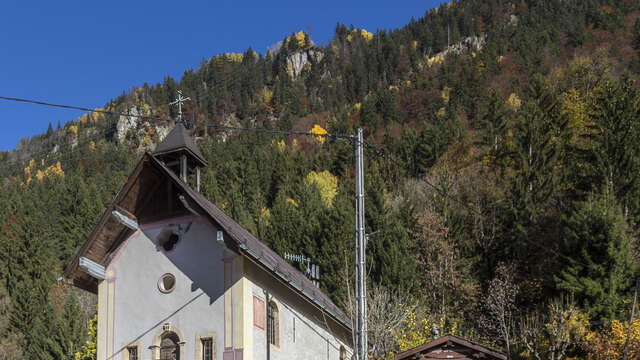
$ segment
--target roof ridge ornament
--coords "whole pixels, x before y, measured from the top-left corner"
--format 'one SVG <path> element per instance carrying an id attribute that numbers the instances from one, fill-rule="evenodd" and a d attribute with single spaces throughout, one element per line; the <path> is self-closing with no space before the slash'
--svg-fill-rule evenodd
<path id="1" fill-rule="evenodd" d="M 189 101 L 192 99 L 189 97 L 183 97 L 182 90 L 177 90 L 178 96 L 176 100 L 174 101 L 169 103 L 168 105 L 173 105 L 177 104 L 178 106 L 178 122 L 180 122 L 185 123 L 182 119 L 182 103 L 187 102 L 185 101 Z"/>

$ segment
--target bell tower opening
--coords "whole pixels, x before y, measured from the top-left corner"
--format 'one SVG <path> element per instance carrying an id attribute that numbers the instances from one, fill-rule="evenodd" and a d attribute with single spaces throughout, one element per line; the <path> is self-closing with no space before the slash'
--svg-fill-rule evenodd
<path id="1" fill-rule="evenodd" d="M 200 170 L 207 165 L 206 161 L 200 150 L 189 134 L 183 122 L 177 122 L 173 129 L 162 142 L 158 145 L 153 153 L 154 157 L 162 162 L 184 182 L 188 184 L 188 180 L 191 174 L 195 174 L 195 182 L 189 185 L 197 191 L 200 192 Z"/>
<path id="2" fill-rule="evenodd" d="M 178 90 L 178 98 L 169 105 L 178 105 L 178 120 L 172 130 L 160 144 L 156 148 L 153 153 L 154 157 L 162 162 L 184 182 L 188 184 L 189 175 L 195 172 L 195 184 L 191 184 L 192 188 L 199 192 L 200 190 L 200 169 L 208 164 L 206 160 L 185 127 L 185 123 L 182 118 L 182 103 L 190 100 L 190 97 L 183 97 L 182 91 Z"/>

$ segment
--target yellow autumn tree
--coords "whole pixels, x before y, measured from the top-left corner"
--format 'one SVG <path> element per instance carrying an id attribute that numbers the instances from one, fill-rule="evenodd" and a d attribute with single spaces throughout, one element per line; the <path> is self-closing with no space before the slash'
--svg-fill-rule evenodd
<path id="1" fill-rule="evenodd" d="M 318 135 L 320 135 L 315 137 L 315 139 L 321 144 L 323 144 L 325 142 L 326 138 L 325 136 L 321 136 L 327 134 L 327 131 L 323 128 L 317 124 L 316 123 L 312 129 L 311 128 L 311 133 Z"/>
<path id="2" fill-rule="evenodd" d="M 364 29 L 361 29 L 361 36 L 367 41 L 368 41 L 372 40 L 373 36 L 373 34 Z"/>
<path id="3" fill-rule="evenodd" d="M 431 67 L 434 65 L 442 63 L 444 60 L 445 59 L 441 56 L 436 56 L 427 59 L 427 64 L 430 68 Z"/>
<path id="4" fill-rule="evenodd" d="M 260 107 L 261 109 L 270 110 L 271 108 L 271 102 L 273 98 L 273 91 L 270 90 L 266 88 L 265 88 L 261 91 L 260 98 Z"/>
<path id="5" fill-rule="evenodd" d="M 235 62 L 237 63 L 242 62 L 243 58 L 243 54 L 239 53 L 225 53 L 223 56 L 225 61 L 231 62 Z"/>
<path id="6" fill-rule="evenodd" d="M 297 202 L 293 199 L 289 197 L 285 200 L 286 202 L 286 203 L 291 205 L 295 207 L 299 207 L 298 206 Z"/>
<path id="7" fill-rule="evenodd" d="M 522 103 L 520 99 L 515 93 L 511 93 L 507 101 L 508 106 L 514 111 L 518 111 Z"/>
<path id="8" fill-rule="evenodd" d="M 311 171 L 305 179 L 305 184 L 308 186 L 315 186 L 319 191 L 323 202 L 326 207 L 331 208 L 333 205 L 333 201 L 336 195 L 337 195 L 338 181 L 337 177 L 333 175 L 328 171 L 324 171 L 320 172 Z"/>
<path id="9" fill-rule="evenodd" d="M 561 112 L 568 117 L 568 126 L 571 132 L 571 142 L 575 145 L 584 149 L 588 147 L 586 142 L 587 136 L 593 132 L 592 128 L 593 122 L 590 115 L 589 102 L 588 97 L 583 96 L 575 89 L 571 89 L 561 95 Z"/>
<path id="10" fill-rule="evenodd" d="M 45 170 L 42 178 L 39 177 L 39 180 L 43 182 L 44 178 L 50 179 L 56 177 L 64 178 L 65 173 L 64 172 L 61 167 L 61 165 L 60 161 L 58 161 L 55 166 L 50 166 Z"/>
<path id="11" fill-rule="evenodd" d="M 592 334 L 589 330 L 589 318 L 570 300 L 561 299 L 552 300 L 548 305 L 545 313 L 534 312 L 527 315 L 521 320 L 519 334 L 521 341 L 525 348 L 520 355 L 526 358 L 536 358 L 563 359 L 571 348 L 575 349 L 582 348 L 588 344 Z"/>
<path id="12" fill-rule="evenodd" d="M 258 223 L 263 226 L 270 226 L 271 213 L 269 208 L 265 207 L 261 207 L 260 215 L 258 219 Z"/>
<path id="13" fill-rule="evenodd" d="M 589 354 L 588 359 L 592 360 L 621 359 L 623 354 L 629 323 L 615 320 L 594 334 L 589 340 L 587 346 Z M 636 359 L 640 358 L 640 321 L 635 320 L 633 324 L 629 342 L 628 359 Z"/>
<path id="14" fill-rule="evenodd" d="M 74 136 L 78 136 L 78 126 L 74 125 L 70 125 L 68 128 L 68 130 L 69 132 L 74 134 Z"/>
<path id="15" fill-rule="evenodd" d="M 451 88 L 446 86 L 445 86 L 441 92 L 441 97 L 446 105 L 447 103 L 448 105 L 450 98 Z"/>
<path id="16" fill-rule="evenodd" d="M 44 176 L 45 178 L 44 172 L 41 170 L 37 170 L 36 174 L 36 178 L 42 183 L 44 180 Z"/>
<path id="17" fill-rule="evenodd" d="M 28 166 L 24 168 L 25 180 L 25 181 L 28 185 L 31 181 L 32 179 L 32 173 L 35 169 L 35 160 L 33 159 L 32 158 L 29 162 Z"/>
<path id="18" fill-rule="evenodd" d="M 88 332 L 89 338 L 86 342 L 82 347 L 80 351 L 75 353 L 74 360 L 95 360 L 97 355 L 97 313 L 89 321 L 89 327 Z"/>
<path id="19" fill-rule="evenodd" d="M 394 335 L 398 348 L 401 352 L 423 344 L 431 340 L 432 332 L 432 325 L 428 318 L 420 316 L 414 311 L 409 311 L 405 325 L 395 332 Z"/>
<path id="20" fill-rule="evenodd" d="M 305 35 L 304 31 L 300 31 L 295 35 L 298 46 L 302 48 L 303 47 L 305 47 L 306 43 Z"/>

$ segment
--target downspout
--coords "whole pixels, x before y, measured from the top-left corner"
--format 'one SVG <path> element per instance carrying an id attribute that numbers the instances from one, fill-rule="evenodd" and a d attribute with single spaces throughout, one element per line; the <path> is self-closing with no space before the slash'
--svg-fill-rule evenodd
<path id="1" fill-rule="evenodd" d="M 266 348 L 266 360 L 270 360 L 270 350 L 269 333 L 270 329 L 269 314 L 270 305 L 269 298 L 269 294 L 268 290 L 265 289 L 266 299 L 266 310 L 265 314 L 266 320 L 265 332 Z"/>

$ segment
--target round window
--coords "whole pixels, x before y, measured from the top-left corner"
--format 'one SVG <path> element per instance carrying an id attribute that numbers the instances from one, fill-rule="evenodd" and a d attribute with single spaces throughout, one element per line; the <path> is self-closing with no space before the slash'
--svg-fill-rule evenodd
<path id="1" fill-rule="evenodd" d="M 175 276 L 169 273 L 165 273 L 167 274 L 162 275 L 160 279 L 158 281 L 158 287 L 161 292 L 165 293 L 169 293 L 173 291 L 175 287 L 176 281 Z"/>

